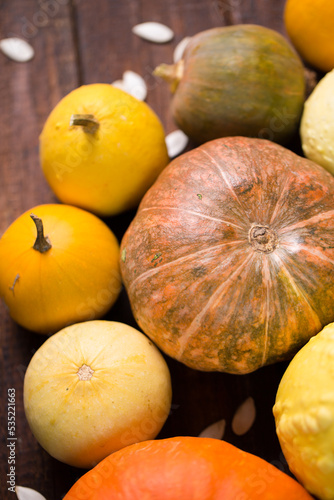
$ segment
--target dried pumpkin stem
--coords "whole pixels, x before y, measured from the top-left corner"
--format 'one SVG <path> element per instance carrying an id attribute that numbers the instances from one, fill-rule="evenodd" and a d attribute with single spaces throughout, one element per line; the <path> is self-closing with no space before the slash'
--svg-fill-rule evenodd
<path id="1" fill-rule="evenodd" d="M 84 364 L 78 369 L 77 373 L 79 380 L 84 381 L 88 381 L 92 378 L 94 371 L 91 367 L 85 364 Z"/>
<path id="2" fill-rule="evenodd" d="M 97 131 L 100 125 L 98 121 L 94 116 L 95 115 L 87 114 L 72 114 L 70 121 L 70 126 L 82 126 L 84 131 L 84 132 L 88 133 L 93 134 Z"/>
<path id="3" fill-rule="evenodd" d="M 270 253 L 274 251 L 278 245 L 278 237 L 276 231 L 272 229 L 267 225 L 253 223 L 249 231 L 249 242 L 257 252 Z"/>
<path id="4" fill-rule="evenodd" d="M 30 214 L 30 216 L 34 222 L 36 226 L 37 231 L 37 235 L 33 248 L 41 253 L 44 253 L 51 249 L 52 247 L 51 243 L 48 237 L 44 235 L 44 231 L 43 224 L 42 220 L 33 214 Z"/>
<path id="5" fill-rule="evenodd" d="M 170 84 L 172 93 L 173 91 L 174 93 L 176 89 L 183 76 L 184 70 L 184 61 L 180 60 L 175 64 L 172 65 L 164 64 L 159 65 L 153 72 L 154 75 L 162 78 Z"/>

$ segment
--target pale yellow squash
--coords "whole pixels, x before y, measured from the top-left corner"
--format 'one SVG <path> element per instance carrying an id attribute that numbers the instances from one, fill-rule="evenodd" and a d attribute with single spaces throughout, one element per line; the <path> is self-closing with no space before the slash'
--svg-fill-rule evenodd
<path id="1" fill-rule="evenodd" d="M 33 433 L 43 448 L 55 458 L 73 466 L 88 468 L 93 466 L 109 454 L 130 444 L 153 438 L 158 434 L 168 416 L 171 402 L 171 381 L 168 367 L 162 355 L 149 339 L 137 330 L 125 324 L 100 320 L 81 323 L 65 328 L 48 339 L 34 355 L 25 374 L 24 387 L 24 406 L 27 419 Z"/>
<path id="2" fill-rule="evenodd" d="M 334 176 L 334 69 L 323 77 L 317 85 L 305 103 L 300 126 L 300 133 L 303 151 L 306 157 L 317 163 L 326 169 Z"/>
<path id="3" fill-rule="evenodd" d="M 282 378 L 277 393 L 275 405 L 273 409 L 276 423 L 277 434 L 285 457 L 291 470 L 303 485 L 320 500 L 334 500 L 334 323 L 331 323 L 309 341 L 297 354 L 292 360 Z"/>

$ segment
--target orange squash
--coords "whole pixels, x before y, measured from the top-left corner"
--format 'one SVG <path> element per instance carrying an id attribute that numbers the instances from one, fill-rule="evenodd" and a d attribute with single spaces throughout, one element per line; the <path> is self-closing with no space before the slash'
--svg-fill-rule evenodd
<path id="1" fill-rule="evenodd" d="M 129 446 L 108 456 L 93 469 L 81 477 L 65 496 L 63 500 L 110 500 L 116 498 L 124 500 L 142 500 L 146 499 L 169 500 L 234 500 L 241 499 L 281 500 L 285 498 L 291 500 L 308 500 L 312 498 L 300 484 L 284 473 L 259 457 L 243 451 L 226 442 L 210 438 L 188 437 L 175 437 L 167 439 L 147 441 Z"/>
<path id="2" fill-rule="evenodd" d="M 121 284 L 118 260 L 119 256 L 119 246 L 116 238 L 107 225 L 94 215 L 81 209 L 66 205 L 48 204 L 35 207 L 23 214 L 11 224 L 0 240 L 0 295 L 7 305 L 11 316 L 17 323 L 29 330 L 46 334 L 53 333 L 66 326 L 73 323 L 102 317 L 111 307 L 119 295 Z"/>
<path id="3" fill-rule="evenodd" d="M 121 244 L 121 271 L 136 320 L 145 333 L 166 353 L 195 369 L 224 371 L 237 374 L 250 372 L 264 365 L 291 358 L 295 352 L 326 325 L 334 320 L 334 178 L 323 168 L 270 141 L 240 137 L 231 137 L 210 142 L 179 157 L 170 164 L 146 195 Z"/>

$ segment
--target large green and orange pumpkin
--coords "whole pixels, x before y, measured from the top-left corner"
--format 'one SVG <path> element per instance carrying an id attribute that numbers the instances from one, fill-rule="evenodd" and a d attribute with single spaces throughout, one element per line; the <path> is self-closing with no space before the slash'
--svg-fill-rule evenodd
<path id="1" fill-rule="evenodd" d="M 334 321 L 334 178 L 323 168 L 270 141 L 254 138 L 232 137 L 209 142 L 173 160 L 144 197 L 136 215 L 123 238 L 121 246 L 121 271 L 136 321 L 145 333 L 166 353 L 195 369 L 221 371 L 238 374 L 251 372 L 262 366 L 289 358 L 326 324 Z"/>

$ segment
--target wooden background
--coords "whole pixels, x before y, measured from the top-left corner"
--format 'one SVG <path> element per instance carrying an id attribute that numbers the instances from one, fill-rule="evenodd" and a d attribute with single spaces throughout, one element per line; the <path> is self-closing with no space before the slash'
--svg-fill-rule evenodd
<path id="1" fill-rule="evenodd" d="M 152 70 L 161 62 L 171 63 L 174 48 L 182 38 L 212 27 L 241 23 L 252 23 L 267 26 L 284 34 L 283 17 L 284 0 L 28 0 L 0 0 L 0 38 L 18 36 L 29 41 L 36 51 L 35 59 L 27 63 L 17 63 L 0 54 L 0 235 L 23 212 L 39 204 L 57 201 L 45 181 L 38 161 L 38 138 L 48 114 L 62 97 L 79 85 L 99 82 L 108 83 L 120 78 L 125 70 L 133 70 L 144 76 L 149 89 L 147 102 L 161 118 L 167 134 L 175 129 L 169 110 L 170 96 L 168 86 L 152 76 Z M 219 419 L 225 418 L 227 423 L 225 436 L 226 440 L 267 460 L 288 473 L 288 469 L 276 438 L 272 409 L 278 384 L 286 367 L 284 363 L 262 369 L 250 375 L 236 376 L 219 373 L 203 373 L 194 371 L 166 357 L 172 374 L 173 390 L 173 401 L 171 413 L 159 437 L 178 435 L 198 435 L 205 427 Z M 16 484 L 37 489 L 49 500 L 61 499 L 72 485 L 85 471 L 62 464 L 51 457 L 41 448 L 29 430 L 23 410 L 22 395 L 24 372 L 33 354 L 46 338 L 27 331 L 14 324 L 1 302 L 0 309 L 1 387 L 1 464 L 0 499 L 15 498 L 14 494 L 7 491 L 8 458 L 7 437 L 7 388 L 16 388 Z M 131 27 L 143 21 L 157 21 L 165 23 L 175 31 L 175 39 L 170 43 L 159 45 L 145 41 L 132 34 Z M 257 418 L 251 430 L 240 438 L 231 431 L 231 421 L 237 406 L 249 396 L 254 398 L 257 410 Z M 135 326 L 124 289 L 119 299 L 106 318 L 121 321 Z M 105 220 L 120 240 L 135 212 L 129 212 L 120 216 Z"/>

